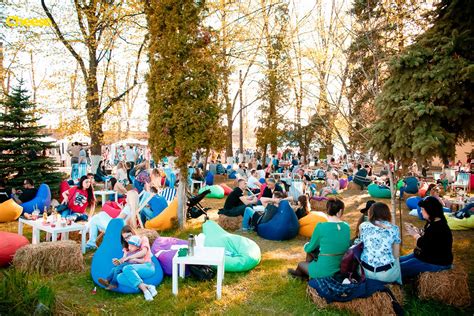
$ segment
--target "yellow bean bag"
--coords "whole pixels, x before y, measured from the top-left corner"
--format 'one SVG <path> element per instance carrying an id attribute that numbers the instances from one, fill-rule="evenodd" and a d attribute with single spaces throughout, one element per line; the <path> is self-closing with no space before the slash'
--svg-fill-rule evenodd
<path id="1" fill-rule="evenodd" d="M 451 230 L 467 230 L 474 229 L 474 215 L 471 215 L 469 218 L 459 219 L 455 217 L 448 214 L 445 214 L 448 224 Z"/>
<path id="2" fill-rule="evenodd" d="M 0 222 L 8 222 L 16 220 L 22 213 L 23 209 L 23 207 L 17 204 L 13 199 L 10 199 L 0 204 Z"/>
<path id="3" fill-rule="evenodd" d="M 323 222 L 327 222 L 327 216 L 325 213 L 316 211 L 310 211 L 309 214 L 299 220 L 300 227 L 299 232 L 300 235 L 308 237 L 311 237 L 315 228 L 318 223 Z"/>
<path id="4" fill-rule="evenodd" d="M 177 217 L 178 201 L 176 197 L 169 205 L 169 206 L 162 211 L 159 215 L 150 220 L 145 223 L 145 228 L 150 229 L 161 230 L 165 230 L 173 228 L 173 222 Z"/>

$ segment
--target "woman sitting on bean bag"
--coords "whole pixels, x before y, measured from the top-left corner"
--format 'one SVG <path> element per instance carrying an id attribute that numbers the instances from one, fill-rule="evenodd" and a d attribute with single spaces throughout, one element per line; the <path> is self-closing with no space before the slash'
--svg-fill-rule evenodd
<path id="1" fill-rule="evenodd" d="M 298 220 L 302 218 L 308 214 L 311 210 L 309 202 L 308 197 L 307 195 L 301 195 L 298 199 L 298 207 L 295 213 L 298 219 Z"/>
<path id="2" fill-rule="evenodd" d="M 147 301 L 152 300 L 157 291 L 153 288 L 163 280 L 163 271 L 157 259 L 152 254 L 147 236 L 138 236 L 132 227 L 125 225 L 123 219 L 112 219 L 108 226 L 102 244 L 93 256 L 91 266 L 91 276 L 94 282 L 101 287 L 117 292 L 124 293 L 143 293 Z M 118 265 L 129 262 L 130 263 L 122 267 L 114 278 L 118 287 L 109 287 L 104 279 L 109 276 L 112 269 Z M 128 245 L 131 238 L 135 239 L 133 243 L 139 247 L 138 251 L 125 257 L 124 253 L 129 250 Z M 143 258 L 138 261 L 137 258 Z"/>
<path id="3" fill-rule="evenodd" d="M 296 270 L 292 269 L 288 269 L 288 273 L 293 276 L 304 279 L 311 278 L 320 278 L 332 276 L 340 270 L 340 264 L 343 256 L 349 247 L 350 243 L 350 228 L 348 224 L 341 220 L 344 209 L 344 204 L 341 200 L 330 198 L 327 203 L 328 222 L 324 222 L 320 223 L 316 226 L 312 236 L 310 242 L 305 244 L 304 249 L 307 254 L 307 258 L 305 262 L 299 262 Z"/>
<path id="4" fill-rule="evenodd" d="M 89 238 L 86 245 L 86 249 L 97 249 L 96 241 L 99 231 L 105 231 L 109 223 L 113 218 L 110 214 L 105 211 L 102 211 L 92 217 L 88 224 L 89 226 Z M 117 217 L 124 219 L 126 225 L 136 227 L 137 211 L 139 207 L 138 203 L 139 199 L 138 194 L 135 190 L 130 190 L 132 191 L 127 192 L 127 203 L 122 209 Z"/>
<path id="5" fill-rule="evenodd" d="M 88 221 L 88 216 L 86 212 L 87 207 L 90 207 L 90 214 L 94 214 L 96 202 L 91 181 L 87 176 L 82 176 L 77 187 L 76 186 L 72 187 L 67 191 L 63 192 L 63 202 L 59 212 L 60 212 L 62 217 L 66 217 L 72 215 L 76 217 L 76 221 Z"/>
<path id="6" fill-rule="evenodd" d="M 423 218 L 427 221 L 422 231 L 411 224 L 405 223 L 408 234 L 414 237 L 416 242 L 416 247 L 413 253 L 400 257 L 400 265 L 403 278 L 412 278 L 423 272 L 435 272 L 450 269 L 453 261 L 452 247 L 453 237 L 443 212 L 443 207 L 437 198 L 429 196 L 417 204 L 421 207 L 421 211 Z"/>

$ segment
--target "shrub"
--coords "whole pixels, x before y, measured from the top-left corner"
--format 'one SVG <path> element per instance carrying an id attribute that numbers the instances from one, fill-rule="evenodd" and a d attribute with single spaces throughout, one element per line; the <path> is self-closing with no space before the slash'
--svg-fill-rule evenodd
<path id="1" fill-rule="evenodd" d="M 0 282 L 0 315 L 52 315 L 54 310 L 55 302 L 55 293 L 47 282 L 39 279 L 37 275 L 30 274 L 12 269 L 2 271 L 2 276 Z"/>

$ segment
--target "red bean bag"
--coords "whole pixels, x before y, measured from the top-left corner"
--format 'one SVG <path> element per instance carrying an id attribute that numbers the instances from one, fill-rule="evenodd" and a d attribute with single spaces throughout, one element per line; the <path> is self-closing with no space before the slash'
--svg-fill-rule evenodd
<path id="1" fill-rule="evenodd" d="M 423 182 L 419 189 L 418 194 L 420 197 L 424 198 L 428 189 L 429 185 L 427 184 L 429 183 Z"/>
<path id="2" fill-rule="evenodd" d="M 262 184 L 262 185 L 260 189 L 260 193 L 258 195 L 258 199 L 260 199 L 263 195 L 263 193 L 265 189 L 267 186 L 267 184 L 266 183 Z"/>
<path id="3" fill-rule="evenodd" d="M 62 203 L 64 199 L 63 196 L 63 194 L 64 192 L 69 190 L 70 188 L 70 186 L 68 182 L 66 181 L 64 181 L 60 183 L 60 188 L 59 186 L 60 194 L 60 202 Z"/>
<path id="4" fill-rule="evenodd" d="M 17 250 L 22 247 L 29 244 L 29 242 L 27 238 L 23 236 L 14 233 L 4 232 L 0 232 L 0 267 L 9 265 L 13 258 Z"/>
<path id="5" fill-rule="evenodd" d="M 102 211 L 106 212 L 107 214 L 113 218 L 115 218 L 120 214 L 121 210 L 121 209 L 117 203 L 111 201 L 107 201 L 102 207 Z"/>
<path id="6" fill-rule="evenodd" d="M 219 184 L 224 190 L 224 194 L 227 196 L 228 195 L 232 192 L 232 188 L 231 188 L 225 184 Z"/>

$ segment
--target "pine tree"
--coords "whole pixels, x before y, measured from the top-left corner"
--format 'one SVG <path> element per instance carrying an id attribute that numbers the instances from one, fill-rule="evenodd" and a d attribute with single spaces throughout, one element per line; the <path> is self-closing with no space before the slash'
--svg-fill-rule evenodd
<path id="1" fill-rule="evenodd" d="M 421 35 L 397 58 L 392 61 L 389 78 L 376 102 L 376 109 L 381 117 L 369 131 L 371 136 L 370 146 L 385 159 L 394 158 L 405 162 L 416 160 L 423 162 L 437 155 L 445 159 L 453 156 L 456 143 L 474 139 L 474 116 L 473 112 L 474 96 L 474 32 L 472 20 L 474 13 L 474 2 L 467 0 L 444 0 L 438 6 L 433 15 L 431 28 Z"/>
<path id="2" fill-rule="evenodd" d="M 51 143 L 39 141 L 41 138 L 47 136 L 41 133 L 41 129 L 45 127 L 37 124 L 40 118 L 35 113 L 35 105 L 29 101 L 30 97 L 20 81 L 19 86 L 12 89 L 11 93 L 0 102 L 2 110 L 0 114 L 0 177 L 7 179 L 10 186 L 14 187 L 21 188 L 23 183 L 24 179 L 29 178 L 33 180 L 37 186 L 42 183 L 46 183 L 50 186 L 51 190 L 57 189 L 61 178 L 61 173 L 56 172 L 57 163 L 51 158 L 43 154 L 49 149 L 53 147 Z"/>
<path id="3" fill-rule="evenodd" d="M 147 97 L 149 104 L 149 144 L 154 157 L 159 158 L 170 155 L 177 156 L 176 164 L 180 171 L 179 207 L 178 218 L 182 226 L 184 222 L 183 217 L 185 195 L 183 186 L 186 182 L 187 168 L 191 160 L 193 152 L 200 148 L 207 148 L 220 139 L 224 145 L 224 134 L 219 138 L 215 131 L 222 131 L 219 120 L 220 110 L 217 100 L 217 79 L 220 74 L 219 63 L 215 61 L 216 51 L 211 39 L 212 31 L 202 26 L 202 19 L 205 12 L 205 6 L 204 1 L 185 0 L 149 0 L 146 5 L 146 12 L 150 36 L 149 51 L 149 57 L 150 69 L 147 77 L 148 89 Z"/>
<path id="4" fill-rule="evenodd" d="M 349 75 L 348 98 L 350 105 L 350 114 L 353 127 L 350 131 L 350 142 L 353 148 L 361 148 L 366 144 L 367 136 L 364 132 L 364 128 L 370 126 L 376 121 L 378 114 L 375 107 L 375 100 L 388 77 L 388 66 L 391 59 L 396 56 L 411 39 L 427 26 L 427 20 L 421 16 L 428 10 L 423 4 L 407 0 L 390 1 L 382 0 L 355 0 L 351 12 L 355 19 L 354 31 L 355 35 L 348 50 Z"/>

